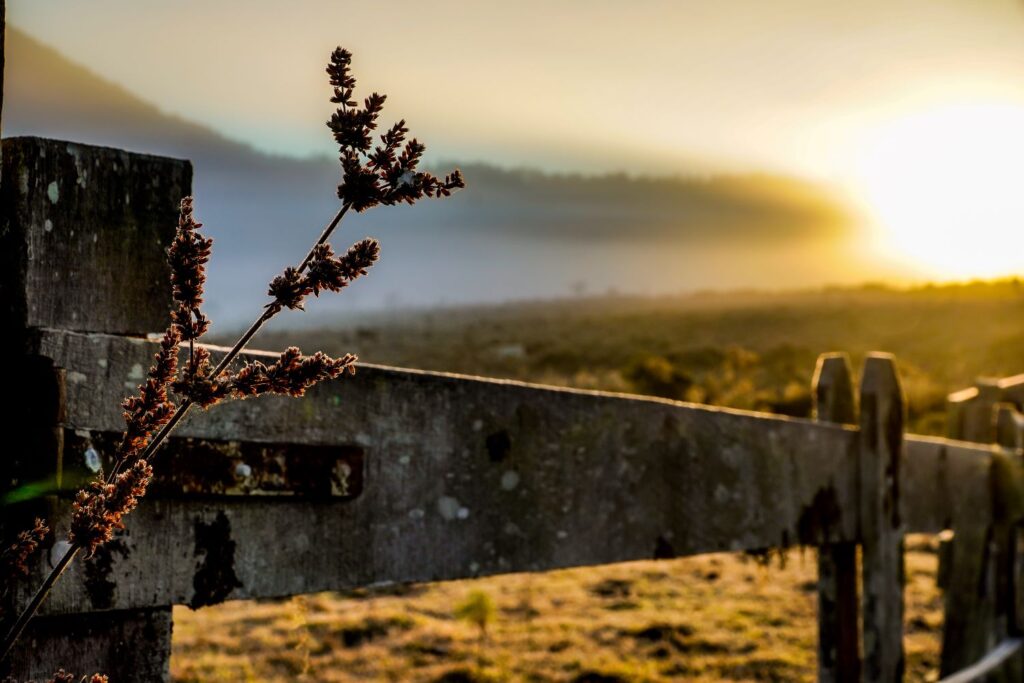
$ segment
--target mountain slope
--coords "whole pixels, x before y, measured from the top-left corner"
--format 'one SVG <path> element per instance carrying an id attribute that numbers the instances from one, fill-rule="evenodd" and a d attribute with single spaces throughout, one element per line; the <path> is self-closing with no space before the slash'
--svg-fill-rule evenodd
<path id="1" fill-rule="evenodd" d="M 636 178 L 623 175 L 576 176 L 475 165 L 464 168 L 471 188 L 448 201 L 376 212 L 346 219 L 347 234 L 356 238 L 369 231 L 383 239 L 386 258 L 375 277 L 346 294 L 346 301 L 369 308 L 398 303 L 421 304 L 553 296 L 583 282 L 591 288 L 652 291 L 752 285 L 769 279 L 775 284 L 808 285 L 835 274 L 792 254 L 774 256 L 777 273 L 736 268 L 733 245 L 760 246 L 767 252 L 805 249 L 807 242 L 833 242 L 851 226 L 851 211 L 826 188 L 796 179 L 765 175 L 701 178 Z M 209 297 L 213 314 L 236 324 L 244 317 L 238 306 L 252 308 L 263 300 L 265 283 L 281 267 L 281 258 L 298 255 L 336 208 L 337 163 L 329 159 L 298 159 L 266 155 L 203 126 L 169 114 L 74 62 L 15 28 L 8 27 L 3 127 L 5 136 L 35 134 L 192 159 L 196 167 L 195 188 L 200 215 L 217 241 Z"/>
<path id="2" fill-rule="evenodd" d="M 3 113 L 4 136 L 44 133 L 49 136 L 180 157 L 201 158 L 209 162 L 223 160 L 236 163 L 260 160 L 262 156 L 247 146 L 230 140 L 206 127 L 166 113 L 120 86 L 106 80 L 14 27 L 8 26 L 6 40 L 5 107 Z"/>

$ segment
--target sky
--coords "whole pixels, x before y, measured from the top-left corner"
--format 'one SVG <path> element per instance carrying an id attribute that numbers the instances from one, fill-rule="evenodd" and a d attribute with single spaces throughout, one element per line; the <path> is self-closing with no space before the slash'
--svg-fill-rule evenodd
<path id="1" fill-rule="evenodd" d="M 923 277 L 940 279 L 1000 276 L 1024 271 L 1024 204 L 1014 181 L 1024 175 L 1024 0 L 715 0 L 606 2 L 595 0 L 488 2 L 340 2 L 336 0 L 174 0 L 8 0 L 8 22 L 163 109 L 273 153 L 301 156 L 335 153 L 322 124 L 331 110 L 322 65 L 338 43 L 354 52 L 357 77 L 389 94 L 389 111 L 402 111 L 415 133 L 429 142 L 428 159 L 566 171 L 683 175 L 755 171 L 782 172 L 829 183 L 846 192 L 868 217 L 864 240 L 881 257 L 907 260 Z"/>
<path id="2" fill-rule="evenodd" d="M 1024 105 L 1024 3 L 1000 0 L 866 0 L 855 3 L 815 0 L 630 1 L 404 2 L 175 0 L 8 0 L 8 20 L 90 68 L 164 108 L 266 150 L 297 155 L 334 152 L 321 127 L 326 110 L 322 64 L 333 45 L 342 44 L 355 52 L 357 74 L 386 91 L 439 157 L 566 170 L 665 173 L 754 168 L 792 172 L 828 179 L 849 175 L 865 133 L 900 114 L 944 104 L 984 101 Z"/>

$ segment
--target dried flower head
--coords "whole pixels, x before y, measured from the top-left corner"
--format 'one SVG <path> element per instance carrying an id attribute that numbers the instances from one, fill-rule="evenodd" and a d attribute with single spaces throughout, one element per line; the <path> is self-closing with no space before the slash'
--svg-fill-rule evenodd
<path id="1" fill-rule="evenodd" d="M 267 307 L 276 312 L 282 308 L 303 309 L 304 297 L 311 293 L 317 296 L 323 291 L 339 291 L 356 279 L 367 274 L 367 270 L 380 258 L 380 246 L 378 241 L 371 238 L 366 238 L 351 246 L 345 254 L 339 257 L 335 255 L 330 245 L 325 243 L 316 246 L 312 252 L 307 271 L 303 273 L 294 268 L 288 268 L 270 283 L 268 294 L 275 298 Z"/>
<path id="2" fill-rule="evenodd" d="M 181 380 L 172 382 L 172 390 L 184 396 L 194 403 L 205 409 L 219 402 L 229 394 L 229 388 L 226 380 L 223 376 L 213 377 L 214 368 L 210 361 L 210 353 L 208 349 L 201 347 L 197 347 L 183 369 Z"/>
<path id="3" fill-rule="evenodd" d="M 19 533 L 14 543 L 0 554 L 0 576 L 8 581 L 13 579 L 17 574 L 26 575 L 30 572 L 26 561 L 38 548 L 49 532 L 49 528 L 42 519 L 37 518 L 32 528 Z"/>
<path id="4" fill-rule="evenodd" d="M 126 426 L 117 455 L 118 459 L 132 458 L 144 449 L 151 435 L 170 420 L 175 407 L 168 397 L 167 390 L 177 371 L 180 336 L 177 326 L 171 325 L 162 337 L 159 350 L 154 356 L 154 362 L 150 369 L 147 381 L 139 387 L 139 393 L 124 400 L 122 404 Z"/>
<path id="5" fill-rule="evenodd" d="M 115 476 L 112 482 L 106 482 L 101 476 L 78 492 L 74 505 L 69 539 L 72 544 L 83 547 L 89 556 L 93 555 L 98 547 L 112 538 L 114 531 L 123 527 L 122 518 L 136 507 L 153 476 L 153 470 L 145 459 L 138 459 L 125 471 Z"/>
<path id="6" fill-rule="evenodd" d="M 305 276 L 297 269 L 293 267 L 287 267 L 283 274 L 276 277 L 270 284 L 268 294 L 275 299 L 268 307 L 276 307 L 278 311 L 282 307 L 303 310 L 303 298 L 312 291 L 306 280 Z"/>
<path id="7" fill-rule="evenodd" d="M 209 321 L 202 313 L 200 309 L 203 302 L 203 291 L 205 280 L 205 267 L 211 254 L 212 240 L 199 234 L 197 230 L 203 226 L 195 220 L 193 213 L 193 197 L 187 197 L 181 200 L 178 228 L 175 237 L 168 251 L 168 261 L 171 271 L 171 281 L 173 289 L 173 296 L 178 308 L 172 312 L 172 321 L 177 327 L 183 340 L 193 340 L 199 338 L 208 330 Z"/>
<path id="8" fill-rule="evenodd" d="M 460 171 L 456 170 L 440 179 L 427 172 L 418 171 L 417 167 L 426 147 L 415 139 L 406 142 L 407 128 L 403 119 L 380 136 L 380 144 L 371 150 L 374 131 L 386 97 L 375 93 L 364 99 L 361 109 L 353 98 L 355 80 L 350 71 L 352 54 L 338 46 L 331 56 L 327 71 L 334 93 L 331 100 L 338 108 L 327 123 L 338 145 L 343 178 L 338 188 L 338 197 L 347 205 L 360 212 L 378 205 L 411 204 L 423 197 L 447 197 L 456 189 L 465 187 Z"/>
<path id="9" fill-rule="evenodd" d="M 310 356 L 303 356 L 297 347 L 289 347 L 280 356 L 276 362 L 268 366 L 259 361 L 249 362 L 231 379 L 231 387 L 233 394 L 238 398 L 247 398 L 267 393 L 273 393 L 297 397 L 303 395 L 308 388 L 322 381 L 335 378 L 347 371 L 351 374 L 355 372 L 356 356 L 349 354 L 337 359 L 332 358 L 321 352 L 317 352 Z"/>

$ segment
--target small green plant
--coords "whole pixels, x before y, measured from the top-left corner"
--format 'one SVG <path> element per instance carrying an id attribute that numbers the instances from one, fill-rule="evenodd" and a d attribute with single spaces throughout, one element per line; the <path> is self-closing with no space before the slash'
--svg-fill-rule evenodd
<path id="1" fill-rule="evenodd" d="M 475 590 L 469 593 L 463 601 L 456 606 L 454 614 L 458 619 L 466 621 L 476 626 L 480 632 L 477 643 L 477 668 L 482 672 L 485 665 L 483 654 L 483 647 L 487 637 L 487 627 L 494 619 L 496 615 L 496 608 L 493 601 L 485 591 Z"/>
<path id="2" fill-rule="evenodd" d="M 464 600 L 455 607 L 455 618 L 466 621 L 476 626 L 479 630 L 479 637 L 481 642 L 487 638 L 487 627 L 494 620 L 496 613 L 496 608 L 493 601 L 487 593 L 481 590 L 475 590 L 470 592 Z"/>

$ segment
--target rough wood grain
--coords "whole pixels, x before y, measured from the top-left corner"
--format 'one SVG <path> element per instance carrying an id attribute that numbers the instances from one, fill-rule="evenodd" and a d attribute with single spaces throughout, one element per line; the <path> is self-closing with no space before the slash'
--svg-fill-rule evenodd
<path id="1" fill-rule="evenodd" d="M 818 549 L 818 680 L 824 682 L 859 682 L 860 674 L 857 574 L 857 547 L 855 542 L 839 542 L 826 539 L 826 544 Z M 846 354 L 832 353 L 819 356 L 813 382 L 814 414 L 817 421 L 854 425 L 857 421 L 856 401 L 849 359 Z M 851 470 L 856 467 L 856 462 L 850 461 Z"/>
<path id="2" fill-rule="evenodd" d="M 970 665 L 985 655 L 997 642 L 994 625 L 996 614 L 996 565 L 994 554 L 997 544 L 991 519 L 992 502 L 990 494 L 967 502 L 961 518 L 953 527 L 954 534 L 949 551 L 949 566 L 945 569 L 947 585 L 944 595 L 945 613 L 940 671 L 944 677 Z M 971 520 L 971 514 L 975 509 L 979 514 Z"/>
<path id="3" fill-rule="evenodd" d="M 1016 540 L 1015 523 L 1024 513 L 1021 500 L 1024 484 L 1019 457 L 1003 452 L 999 447 L 912 436 L 907 437 L 901 482 L 905 527 L 912 532 L 937 533 L 945 529 L 950 540 L 941 546 L 939 584 L 944 590 L 945 612 L 941 673 L 949 675 L 977 661 L 1010 632 L 1015 598 L 1012 569 Z M 1003 676 L 1019 670 L 1020 658 L 1015 656 L 1004 668 Z"/>
<path id="4" fill-rule="evenodd" d="M 904 533 L 900 503 L 900 464 L 902 452 L 905 403 L 893 357 L 887 354 L 871 354 L 866 358 L 860 392 L 860 491 L 861 535 L 863 546 L 863 673 L 865 680 L 892 683 L 902 680 L 904 669 L 903 633 Z"/>
<path id="5" fill-rule="evenodd" d="M 66 615 L 36 618 L 29 626 L 21 641 L 22 645 L 9 660 L 0 665 L 0 676 L 12 676 L 15 681 L 48 681 L 57 668 L 63 668 L 79 677 L 99 672 L 107 674 L 113 683 L 152 683 L 169 681 L 172 623 L 170 607 L 155 610 L 123 611 L 98 614 Z"/>
<path id="6" fill-rule="evenodd" d="M 954 441 L 940 438 L 906 435 L 904 441 L 904 456 L 901 462 L 900 490 L 902 511 L 905 528 L 908 533 L 938 534 L 945 530 L 967 525 L 992 523 L 992 505 L 977 506 L 977 501 L 989 499 L 991 492 L 991 461 L 998 449 L 993 446 Z"/>
<path id="7" fill-rule="evenodd" d="M 961 518 L 953 522 L 954 537 L 948 564 L 948 585 L 944 596 L 946 609 L 941 670 L 944 675 L 953 673 L 984 657 L 1001 642 L 1016 632 L 1016 608 L 1018 525 L 1024 513 L 1024 484 L 1019 453 L 1015 449 L 1003 451 L 994 449 L 987 461 L 987 490 L 983 494 L 977 485 L 974 501 L 963 501 Z M 998 670 L 984 677 L 992 683 L 1019 681 L 1024 674 L 1024 661 L 1018 653 L 1007 658 Z M 1003 445 L 1013 447 L 1017 439 L 1016 433 L 1003 433 L 1007 440 Z"/>
<path id="8" fill-rule="evenodd" d="M 235 502 L 145 501 L 112 554 L 103 583 L 114 588 L 90 594 L 87 565 L 76 565 L 46 604 L 51 611 L 73 611 L 215 601 L 222 598 L 282 595 L 386 581 L 421 581 L 727 550 L 737 550 L 855 538 L 856 524 L 852 463 L 858 437 L 852 428 L 639 398 L 378 367 L 362 367 L 357 376 L 322 385 L 301 400 L 257 399 L 200 411 L 182 426 L 182 437 L 354 446 L 365 451 L 363 493 L 347 503 L 302 503 L 260 498 Z M 120 419 L 110 408 L 127 389 L 134 365 L 146 366 L 155 344 L 106 335 L 43 331 L 38 343 L 68 374 L 67 428 L 86 432 L 119 429 Z M 203 538 L 215 532 L 232 554 L 205 560 Z"/>
<path id="9" fill-rule="evenodd" d="M 180 199 L 191 192 L 192 165 L 188 162 L 66 142 L 28 137 L 2 140 L 3 183 L 0 192 L 3 222 L 0 232 L 0 263 L 5 277 L 0 278 L 0 322 L 9 332 L 36 326 L 116 333 L 146 333 L 164 328 L 170 300 L 169 273 L 163 252 L 174 233 Z"/>

